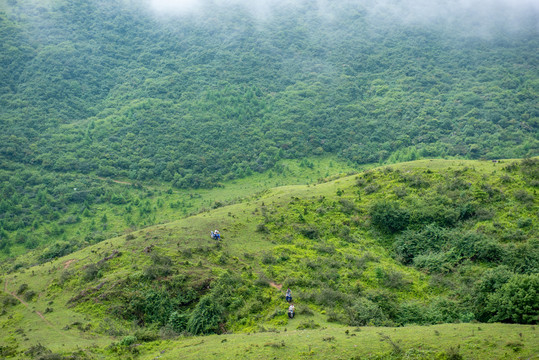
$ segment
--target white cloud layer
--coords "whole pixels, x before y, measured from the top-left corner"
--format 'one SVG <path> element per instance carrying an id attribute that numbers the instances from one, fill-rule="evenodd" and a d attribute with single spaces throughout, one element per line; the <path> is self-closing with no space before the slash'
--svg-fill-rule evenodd
<path id="1" fill-rule="evenodd" d="M 372 20 L 382 16 L 400 22 L 407 23 L 428 24 L 432 22 L 444 22 L 472 26 L 485 29 L 502 24 L 508 29 L 516 29 L 522 26 L 522 20 L 526 19 L 526 26 L 534 22 L 535 29 L 539 31 L 539 0 L 149 0 L 153 10 L 160 14 L 184 15 L 197 13 L 203 10 L 213 10 L 217 12 L 220 8 L 228 6 L 242 6 L 257 18 L 262 19 L 271 17 L 273 10 L 285 6 L 304 5 L 309 2 L 321 14 L 328 16 L 334 15 L 328 10 L 337 4 L 358 5 L 364 8 Z"/>

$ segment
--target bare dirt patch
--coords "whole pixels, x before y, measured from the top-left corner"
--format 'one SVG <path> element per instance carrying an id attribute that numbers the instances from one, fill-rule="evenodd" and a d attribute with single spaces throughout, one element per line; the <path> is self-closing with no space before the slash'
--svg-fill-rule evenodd
<path id="1" fill-rule="evenodd" d="M 273 282 L 268 283 L 273 287 L 280 291 L 282 288 L 282 284 L 277 284 Z"/>
<path id="2" fill-rule="evenodd" d="M 68 268 L 71 264 L 72 263 L 77 261 L 76 259 L 72 259 L 67 261 L 62 265 L 64 265 L 63 268 L 64 270 Z"/>

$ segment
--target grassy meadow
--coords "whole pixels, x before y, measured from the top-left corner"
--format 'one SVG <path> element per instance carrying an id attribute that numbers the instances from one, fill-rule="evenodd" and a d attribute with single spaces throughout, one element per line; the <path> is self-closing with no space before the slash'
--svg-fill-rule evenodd
<path id="1" fill-rule="evenodd" d="M 517 280 L 532 278 L 536 270 L 524 268 L 536 262 L 537 200 L 534 179 L 537 164 L 510 160 L 500 161 L 424 160 L 367 170 L 358 174 L 314 183 L 269 188 L 279 177 L 266 177 L 268 189 L 254 187 L 261 179 L 244 179 L 201 196 L 201 204 L 223 201 L 223 205 L 177 220 L 127 232 L 54 259 L 5 271 L 2 280 L 0 323 L 0 354 L 7 358 L 59 358 L 63 355 L 83 359 L 176 359 L 236 358 L 403 359 L 496 359 L 537 358 L 539 350 L 533 318 L 528 325 L 507 324 L 501 313 L 481 313 L 474 301 L 486 291 L 482 286 L 493 271 L 502 271 Z M 410 234 L 423 234 L 424 228 L 435 228 L 450 246 L 455 234 L 487 234 L 492 241 L 471 237 L 475 247 L 456 254 L 443 247 L 411 255 L 400 248 L 409 244 Z M 292 287 L 297 316 L 289 321 L 283 296 L 286 287 Z M 385 223 L 377 224 L 377 205 L 393 201 Z M 385 228 L 407 210 L 407 229 Z M 229 185 L 236 193 L 244 199 L 226 205 L 225 192 Z M 469 204 L 475 206 L 473 215 L 462 219 L 453 209 L 466 209 Z M 209 231 L 218 228 L 223 235 L 220 243 L 209 238 Z M 479 316 L 491 316 L 495 323 L 478 322 Z M 484 304 L 498 300 L 489 292 Z M 430 202 L 446 204 L 423 210 Z M 405 256 L 416 256 L 407 264 Z M 522 260 L 520 250 L 528 253 Z M 247 197 L 246 193 L 261 190 Z"/>

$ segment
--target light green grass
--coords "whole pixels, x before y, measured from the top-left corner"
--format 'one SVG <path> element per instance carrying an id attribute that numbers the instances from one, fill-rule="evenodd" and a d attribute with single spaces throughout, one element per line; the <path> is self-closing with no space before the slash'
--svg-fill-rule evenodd
<path id="1" fill-rule="evenodd" d="M 68 353 L 80 347 L 87 349 L 95 345 L 96 349 L 86 351 L 115 355 L 102 349 L 107 345 L 118 341 L 135 330 L 134 324 L 119 320 L 109 313 L 109 303 L 96 296 L 78 306 L 70 306 L 69 299 L 103 285 L 103 289 L 110 290 L 121 280 L 140 272 L 152 263 L 145 249 L 153 245 L 153 252 L 170 257 L 179 272 L 195 276 L 215 276 L 227 270 L 264 275 L 270 280 L 282 285 L 291 274 L 285 263 L 269 265 L 259 262 L 265 253 L 276 255 L 288 250 L 293 264 L 316 256 L 311 244 L 299 236 L 290 244 L 281 242 L 281 236 L 295 236 L 293 228 L 278 229 L 268 234 L 257 231 L 257 226 L 264 221 L 264 213 L 293 217 L 323 196 L 330 202 L 345 198 L 356 198 L 356 175 L 318 184 L 282 186 L 260 192 L 249 199 L 167 223 L 148 227 L 89 246 L 77 252 L 50 262 L 7 274 L 2 279 L 2 291 L 6 282 L 8 293 L 16 292 L 23 283 L 38 294 L 25 307 L 21 304 L 4 307 L 5 312 L 0 317 L 0 346 L 15 346 L 21 351 L 39 342 L 55 352 Z M 426 350 L 425 358 L 439 357 L 450 348 L 459 346 L 464 358 L 482 359 L 490 353 L 494 359 L 535 356 L 538 352 L 534 326 L 479 324 L 442 325 L 426 327 L 382 328 L 366 327 L 355 333 L 354 329 L 328 322 L 324 307 L 308 304 L 314 316 L 300 316 L 290 321 L 283 315 L 270 318 L 275 309 L 286 308 L 280 292 L 270 286 L 259 291 L 269 301 L 256 320 L 244 325 L 231 322 L 229 328 L 238 334 L 230 335 L 181 338 L 175 341 L 159 341 L 140 345 L 141 358 L 265 358 L 334 358 L 373 357 L 389 353 L 392 348 L 388 340 L 382 342 L 380 333 L 386 334 L 404 351 Z M 400 299 L 412 298 L 422 300 L 439 295 L 439 290 L 431 288 L 428 275 L 397 263 L 376 239 L 377 234 L 368 232 L 359 226 L 357 231 L 360 238 L 354 248 L 340 242 L 338 238 L 326 240 L 338 250 L 360 255 L 369 252 L 380 259 L 369 263 L 358 281 L 366 289 L 375 289 L 379 286 L 375 275 L 378 268 L 399 271 L 414 284 L 407 290 L 395 290 L 394 294 Z M 388 166 L 395 170 L 424 172 L 428 169 L 472 169 L 469 174 L 481 181 L 483 174 L 492 174 L 508 163 L 425 160 Z M 117 249 L 122 255 L 107 261 L 103 277 L 87 282 L 82 280 L 86 267 L 102 260 Z M 396 183 L 389 181 L 377 193 L 361 195 L 360 212 L 365 210 L 373 199 L 392 196 Z M 216 228 L 222 230 L 223 240 L 219 247 L 209 237 L 209 231 Z M 321 327 L 316 330 L 297 330 L 297 324 L 311 320 Z M 134 355 L 127 348 L 117 358 Z M 338 222 L 347 219 L 330 216 L 327 221 Z M 525 216 L 531 209 L 516 209 Z M 295 300 L 298 305 L 305 305 L 300 296 Z M 192 257 L 186 259 L 184 252 L 193 251 Z M 42 312 L 47 321 L 41 319 L 35 312 Z M 254 183 L 244 178 L 246 188 Z M 344 277 L 347 269 L 338 269 Z M 224 195 L 227 189 L 216 189 Z M 275 332 L 259 332 L 272 328 Z M 224 262 L 218 258 L 226 254 Z"/>
<path id="2" fill-rule="evenodd" d="M 245 334 L 217 335 L 189 338 L 144 345 L 140 348 L 142 359 L 274 359 L 355 359 L 390 358 L 399 348 L 407 359 L 445 359 L 451 347 L 465 359 L 539 359 L 539 343 L 538 330 L 532 326 L 493 324 L 451 324 L 428 326 L 411 326 L 396 328 L 367 327 L 355 328 L 334 325 L 314 330 L 296 330 L 297 326 L 305 319 L 297 317 L 289 323 L 286 331 Z M 391 345 L 390 340 L 396 345 Z"/>
<path id="3" fill-rule="evenodd" d="M 140 202 L 139 206 L 129 203 L 120 205 L 106 204 L 95 204 L 91 206 L 91 217 L 83 216 L 80 211 L 81 204 L 71 206 L 60 219 L 78 216 L 80 220 L 77 224 L 59 225 L 63 233 L 56 235 L 47 234 L 55 226 L 56 222 L 44 224 L 33 232 L 35 236 L 45 239 L 45 243 L 52 244 L 61 241 L 75 241 L 85 247 L 90 243 L 84 240 L 87 235 L 92 234 L 106 238 L 110 238 L 153 225 L 168 223 L 210 209 L 234 203 L 246 201 L 271 188 L 286 185 L 310 184 L 327 177 L 334 178 L 357 172 L 360 168 L 355 168 L 335 157 L 317 157 L 300 160 L 281 160 L 276 167 L 280 171 L 272 170 L 261 173 L 255 173 L 245 178 L 223 182 L 221 187 L 210 189 L 174 189 L 168 184 L 155 182 L 144 184 L 142 189 L 135 189 L 130 185 L 105 181 L 115 194 L 130 194 Z M 21 244 L 14 244 L 11 248 L 11 254 L 16 258 L 23 255 L 18 262 L 23 263 L 33 262 L 38 255 L 43 252 L 42 248 L 30 252 Z M 148 201 L 149 213 L 140 214 L 139 209 Z M 101 221 L 105 215 L 107 222 Z M 0 253 L 0 259 L 6 255 Z"/>

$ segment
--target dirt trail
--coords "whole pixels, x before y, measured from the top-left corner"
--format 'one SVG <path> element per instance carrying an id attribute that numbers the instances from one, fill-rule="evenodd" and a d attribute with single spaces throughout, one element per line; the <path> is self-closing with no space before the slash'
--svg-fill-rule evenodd
<path id="1" fill-rule="evenodd" d="M 4 288 L 4 292 L 11 295 L 12 296 L 16 299 L 29 310 L 29 305 L 17 295 L 13 292 L 8 291 L 8 278 L 5 279 Z M 36 310 L 37 311 L 34 311 L 45 323 L 51 327 L 53 327 L 52 323 L 47 320 L 43 315 L 42 313 Z"/>
<path id="2" fill-rule="evenodd" d="M 73 259 L 66 261 L 63 265 L 64 267 L 63 268 L 64 270 L 68 268 L 71 264 L 72 263 L 77 261 L 77 259 Z"/>
<path id="3" fill-rule="evenodd" d="M 122 184 L 131 185 L 133 184 L 129 182 L 116 180 L 102 177 L 97 177 L 98 179 L 106 181 L 111 181 L 115 183 Z"/>
<path id="4" fill-rule="evenodd" d="M 271 286 L 277 289 L 277 290 L 281 290 L 282 288 L 282 284 L 277 284 L 273 282 L 268 283 L 271 285 L 269 286 Z"/>

